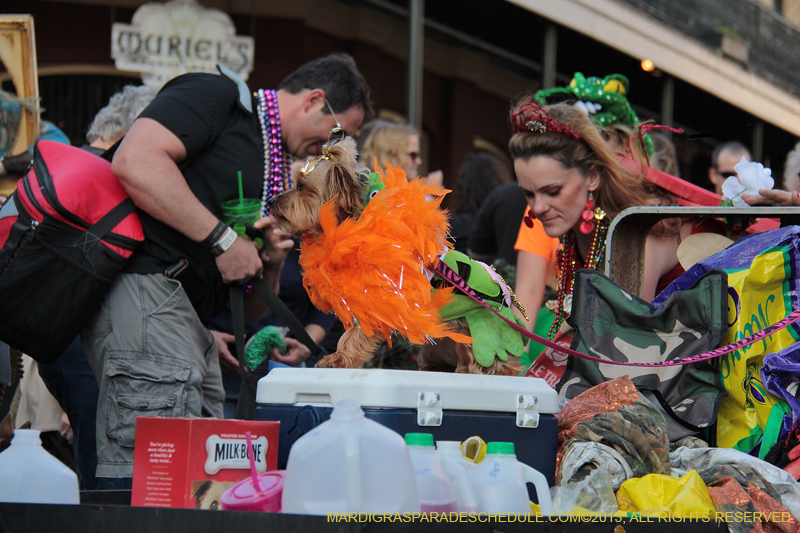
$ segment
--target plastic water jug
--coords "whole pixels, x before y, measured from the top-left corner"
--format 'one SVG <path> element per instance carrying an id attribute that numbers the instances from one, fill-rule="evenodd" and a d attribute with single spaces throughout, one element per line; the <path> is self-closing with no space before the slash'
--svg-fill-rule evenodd
<path id="1" fill-rule="evenodd" d="M 538 471 L 516 460 L 514 444 L 509 442 L 488 442 L 486 455 L 483 461 L 468 471 L 468 476 L 477 497 L 479 512 L 510 512 L 527 514 L 531 512 L 526 483 L 534 483 L 542 514 L 549 514 L 553 512 L 553 506 L 546 478 Z"/>
<path id="2" fill-rule="evenodd" d="M 467 470 L 475 466 L 475 463 L 463 456 L 461 449 L 461 443 L 458 441 L 436 441 L 436 449 L 440 456 L 449 458 L 462 467 Z"/>
<path id="3" fill-rule="evenodd" d="M 460 450 L 460 443 L 456 441 L 437 441 L 436 446 L 439 455 L 443 466 L 454 489 L 457 504 L 459 512 L 477 512 L 477 500 L 472 486 L 467 477 L 467 470 L 475 465 L 462 456 Z"/>
<path id="4" fill-rule="evenodd" d="M 80 504 L 77 474 L 41 447 L 40 431 L 17 429 L 8 449 L 0 454 L 0 502 L 55 504 Z"/>
<path id="5" fill-rule="evenodd" d="M 419 495 L 421 512 L 426 513 L 436 512 L 443 513 L 458 512 L 459 508 L 457 503 L 455 491 L 439 454 L 435 451 L 433 436 L 427 433 L 409 433 L 404 437 L 406 442 L 414 469 Z"/>
<path id="6" fill-rule="evenodd" d="M 356 400 L 342 400 L 335 403 L 330 419 L 297 440 L 291 448 L 284 477 L 282 500 L 282 513 L 325 515 L 329 512 L 367 512 L 396 513 L 419 512 L 420 506 L 416 480 L 407 447 L 399 434 L 373 421 L 366 419 Z"/>

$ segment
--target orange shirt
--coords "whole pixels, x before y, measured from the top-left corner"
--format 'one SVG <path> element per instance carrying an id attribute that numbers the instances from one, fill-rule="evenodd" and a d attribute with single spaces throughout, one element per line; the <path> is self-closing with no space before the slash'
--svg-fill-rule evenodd
<path id="1" fill-rule="evenodd" d="M 542 224 L 538 220 L 534 220 L 534 224 L 532 228 L 528 228 L 523 221 L 520 227 L 517 240 L 515 244 L 515 250 L 528 252 L 546 259 L 548 266 L 546 277 L 546 284 L 553 288 L 557 288 L 557 282 L 555 270 L 556 262 L 556 252 L 559 246 L 559 239 L 550 237 L 545 232 Z"/>
<path id="2" fill-rule="evenodd" d="M 528 228 L 523 221 L 520 228 L 517 240 L 515 244 L 515 250 L 528 252 L 547 259 L 549 264 L 555 264 L 556 251 L 559 245 L 559 239 L 550 237 L 546 233 L 542 224 L 538 220 L 534 219 L 534 224 L 532 228 Z"/>

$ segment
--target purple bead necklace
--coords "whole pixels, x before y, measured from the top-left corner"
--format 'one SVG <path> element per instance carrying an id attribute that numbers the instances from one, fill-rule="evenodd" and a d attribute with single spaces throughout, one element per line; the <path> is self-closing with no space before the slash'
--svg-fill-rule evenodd
<path id="1" fill-rule="evenodd" d="M 263 146 L 265 155 L 264 170 L 264 180 L 262 196 L 262 215 L 269 215 L 268 200 L 292 188 L 291 170 L 292 157 L 287 153 L 282 144 L 281 125 L 277 102 L 276 91 L 259 89 L 256 94 L 258 101 L 257 111 L 262 133 Z"/>

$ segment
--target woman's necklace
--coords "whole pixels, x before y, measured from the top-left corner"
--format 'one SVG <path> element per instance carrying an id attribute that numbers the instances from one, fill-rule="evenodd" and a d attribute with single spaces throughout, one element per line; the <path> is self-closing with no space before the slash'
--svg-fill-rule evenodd
<path id="1" fill-rule="evenodd" d="M 274 197 L 292 188 L 291 168 L 292 158 L 285 150 L 282 143 L 281 125 L 277 102 L 276 91 L 259 89 L 256 95 L 258 100 L 257 113 L 261 128 L 264 153 L 264 180 L 262 194 L 262 216 L 269 215 L 269 200 Z"/>
<path id="2" fill-rule="evenodd" d="M 557 251 L 556 264 L 556 272 L 559 281 L 558 290 L 558 297 L 554 309 L 548 304 L 549 309 L 557 315 L 548 333 L 548 339 L 553 340 L 566 318 L 570 314 L 572 305 L 572 295 L 575 273 L 580 268 L 586 268 L 596 270 L 604 261 L 606 235 L 609 223 L 606 217 L 596 221 L 588 254 L 585 263 L 581 263 L 577 255 L 574 231 L 571 230 L 561 238 L 561 245 Z"/>

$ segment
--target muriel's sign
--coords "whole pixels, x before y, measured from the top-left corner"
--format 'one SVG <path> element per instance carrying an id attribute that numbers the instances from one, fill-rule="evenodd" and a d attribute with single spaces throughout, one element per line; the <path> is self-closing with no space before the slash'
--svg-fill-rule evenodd
<path id="1" fill-rule="evenodd" d="M 199 5 L 193 0 L 173 0 L 163 4 L 152 3 L 143 5 L 134 13 L 131 24 L 114 23 L 112 27 L 112 55 L 119 70 L 140 71 L 145 84 L 158 87 L 177 75 L 188 72 L 216 72 L 216 64 L 221 64 L 229 68 L 246 80 L 253 66 L 254 41 L 252 37 L 237 36 L 233 22 L 227 14 L 217 9 L 208 9 Z"/>

